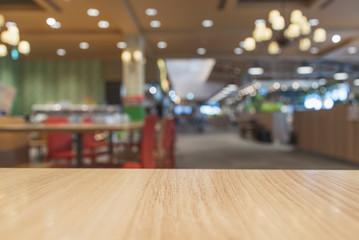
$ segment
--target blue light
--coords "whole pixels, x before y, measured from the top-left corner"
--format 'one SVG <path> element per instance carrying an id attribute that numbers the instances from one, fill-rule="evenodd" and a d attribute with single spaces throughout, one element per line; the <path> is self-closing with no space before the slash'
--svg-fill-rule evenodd
<path id="1" fill-rule="evenodd" d="M 186 114 L 188 115 L 192 113 L 192 107 L 188 106 L 185 106 L 184 108 L 184 112 L 183 110 L 184 114 Z"/>
<path id="2" fill-rule="evenodd" d="M 190 115 L 192 112 L 192 108 L 193 107 L 189 106 L 176 105 L 174 109 L 174 113 L 177 115 L 183 115 L 181 114 Z"/>
<path id="3" fill-rule="evenodd" d="M 217 106 L 203 105 L 200 108 L 200 110 L 201 114 L 208 115 L 217 115 L 221 113 L 221 108 Z"/>
<path id="4" fill-rule="evenodd" d="M 183 110 L 181 105 L 176 105 L 174 108 L 174 112 L 177 116 L 178 115 L 182 114 Z"/>
<path id="5" fill-rule="evenodd" d="M 349 89 L 348 86 L 344 85 L 342 85 L 338 88 L 336 88 L 329 91 L 325 94 L 325 98 L 330 98 L 334 101 L 343 101 L 347 100 L 348 96 Z"/>
<path id="6" fill-rule="evenodd" d="M 176 94 L 174 90 L 170 90 L 169 92 L 169 96 L 172 98 L 173 98 L 177 95 Z"/>
<path id="7" fill-rule="evenodd" d="M 311 94 L 305 97 L 304 106 L 307 109 L 311 109 L 320 110 L 322 108 L 323 104 L 321 100 L 321 97 L 317 94 Z"/>
<path id="8" fill-rule="evenodd" d="M 332 109 L 334 105 L 334 101 L 330 98 L 326 98 L 324 101 L 324 108 L 330 110 L 328 109 Z"/>
<path id="9" fill-rule="evenodd" d="M 188 92 L 186 96 L 188 100 L 193 100 L 194 98 L 194 94 L 191 92 L 189 92 L 189 94 Z"/>
<path id="10" fill-rule="evenodd" d="M 260 95 L 265 96 L 269 93 L 268 92 L 267 88 L 263 87 L 261 87 L 258 92 L 259 92 Z"/>
<path id="11" fill-rule="evenodd" d="M 11 50 L 11 58 L 14 60 L 18 60 L 19 56 L 19 53 L 17 49 L 15 48 Z"/>

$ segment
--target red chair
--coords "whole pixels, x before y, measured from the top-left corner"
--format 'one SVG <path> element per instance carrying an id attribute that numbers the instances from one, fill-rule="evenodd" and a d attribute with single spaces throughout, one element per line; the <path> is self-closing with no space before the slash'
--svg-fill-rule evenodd
<path id="1" fill-rule="evenodd" d="M 52 167 L 72 167 L 72 163 L 71 160 L 76 157 L 76 152 L 72 150 L 72 137 L 70 133 L 54 132 L 49 132 L 47 135 L 47 150 L 46 161 L 49 162 L 52 160 L 64 159 L 67 161 L 64 163 L 55 163 Z M 45 124 L 68 124 L 68 119 L 64 117 L 50 117 L 45 120 Z"/>
<path id="2" fill-rule="evenodd" d="M 104 151 L 96 151 L 99 149 L 104 147 L 108 147 L 108 143 L 105 141 L 96 141 L 95 138 L 95 133 L 85 133 L 83 136 L 83 147 L 84 151 L 88 151 L 92 161 L 91 165 L 95 163 L 96 159 L 96 155 L 97 156 L 101 154 L 107 154 L 108 152 L 108 150 Z M 92 118 L 88 117 L 83 119 L 83 123 L 88 124 L 93 122 Z"/>
<path id="3" fill-rule="evenodd" d="M 139 162 L 128 162 L 126 163 L 121 167 L 126 168 L 155 168 L 156 166 L 156 162 L 154 154 L 155 146 L 156 146 L 155 131 L 155 126 L 157 122 L 157 118 L 158 119 L 156 115 L 147 115 L 145 119 L 144 127 L 143 127 L 141 140 L 140 147 L 140 157 Z"/>
<path id="4" fill-rule="evenodd" d="M 163 135 L 162 144 L 163 160 L 165 169 L 166 168 L 174 168 L 175 166 L 175 156 L 174 152 L 175 140 L 175 136 L 176 132 L 174 118 L 170 117 L 165 119 Z"/>

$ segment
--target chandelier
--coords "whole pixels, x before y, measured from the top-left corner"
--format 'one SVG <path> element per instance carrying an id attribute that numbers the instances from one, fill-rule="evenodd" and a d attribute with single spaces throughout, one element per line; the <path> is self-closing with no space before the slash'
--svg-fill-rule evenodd
<path id="1" fill-rule="evenodd" d="M 30 52 L 30 45 L 28 41 L 20 41 L 20 35 L 19 30 L 16 24 L 12 22 L 6 22 L 4 16 L 0 14 L 0 57 L 4 57 L 8 55 L 8 49 L 10 49 L 11 58 L 14 60 L 18 59 L 20 53 L 24 55 L 28 55 Z"/>
<path id="2" fill-rule="evenodd" d="M 255 27 L 252 34 L 252 37 L 248 37 L 244 40 L 243 47 L 245 50 L 250 52 L 255 50 L 257 43 L 266 42 L 268 43 L 268 53 L 272 55 L 281 54 L 281 47 L 284 47 L 292 41 L 298 39 L 298 48 L 302 51 L 309 51 L 312 45 L 312 42 L 319 43 L 326 41 L 326 30 L 322 28 L 316 28 L 313 32 L 311 28 L 316 25 L 317 23 L 312 24 L 308 21 L 307 17 L 303 15 L 301 10 L 296 9 L 291 12 L 290 17 L 290 23 L 286 25 L 285 20 L 278 10 L 270 10 L 268 17 L 268 27 L 265 20 L 261 19 L 255 21 Z"/>

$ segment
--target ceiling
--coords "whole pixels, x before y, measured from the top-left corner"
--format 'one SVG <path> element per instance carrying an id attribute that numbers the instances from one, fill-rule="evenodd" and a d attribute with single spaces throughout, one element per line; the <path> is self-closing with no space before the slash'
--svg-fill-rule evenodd
<path id="1" fill-rule="evenodd" d="M 322 57 L 342 46 L 339 44 L 335 45 L 330 42 L 330 37 L 334 34 L 341 34 L 346 45 L 351 44 L 358 44 L 359 34 L 359 21 L 355 21 L 359 2 L 355 0 L 293 0 L 289 1 L 265 0 L 250 1 L 246 0 L 185 0 L 179 1 L 157 0 L 41 0 L 0 0 L 0 13 L 4 15 L 8 21 L 15 21 L 20 28 L 22 38 L 30 41 L 32 48 L 32 53 L 29 58 L 56 57 L 56 48 L 67 48 L 69 57 L 100 58 L 115 58 L 120 56 L 120 51 L 116 47 L 116 43 L 124 38 L 124 35 L 142 33 L 146 38 L 149 51 L 154 57 L 175 58 L 187 58 L 198 57 L 196 52 L 197 48 L 202 47 L 207 49 L 207 54 L 203 57 L 246 59 L 264 57 L 269 58 L 264 47 L 259 47 L 256 51 L 237 56 L 233 52 L 234 48 L 238 47 L 239 42 L 250 36 L 256 19 L 266 19 L 269 11 L 275 8 L 280 10 L 284 16 L 288 16 L 293 9 L 300 8 L 309 19 L 316 18 L 320 21 L 319 26 L 326 28 L 328 32 L 328 40 L 323 44 L 319 45 L 320 51 L 315 55 L 301 52 L 295 47 L 288 47 L 280 57 L 295 58 Z M 62 23 L 61 29 L 53 29 L 46 24 L 47 17 L 53 17 Z M 99 17 L 91 17 L 86 14 L 88 8 L 97 8 L 100 12 Z M 108 20 L 111 26 L 107 29 L 100 29 L 97 25 L 98 20 Z M 80 41 L 88 41 L 91 47 L 85 51 L 81 51 L 78 46 Z M 213 28 L 203 28 L 201 22 L 206 19 L 214 20 Z M 145 14 L 146 8 L 154 8 L 158 10 L 158 14 L 152 17 Z M 150 20 L 161 20 L 161 28 L 150 28 Z M 169 46 L 165 49 L 157 48 L 157 41 L 166 41 Z M 351 58 L 357 60 L 359 56 L 348 56 L 345 51 L 341 54 L 336 54 L 336 57 Z M 218 5 L 223 2 L 225 3 L 221 10 Z"/>
<path id="2" fill-rule="evenodd" d="M 254 61 L 262 60 L 279 63 L 284 61 L 299 62 L 309 59 L 331 61 L 341 61 L 356 64 L 359 60 L 359 52 L 351 55 L 346 52 L 349 46 L 359 46 L 359 21 L 356 21 L 359 7 L 359 0 L 293 0 L 289 1 L 263 0 L 183 0 L 179 1 L 163 0 L 18 0 L 0 0 L 0 13 L 4 15 L 7 20 L 16 22 L 20 30 L 21 38 L 29 41 L 32 48 L 31 55 L 22 58 L 29 59 L 57 59 L 61 58 L 74 59 L 120 59 L 121 50 L 116 47 L 116 43 L 123 40 L 125 35 L 138 34 L 143 34 L 146 40 L 147 58 L 214 58 L 217 62 L 212 73 L 209 77 L 209 82 L 232 83 L 240 84 L 247 69 Z M 319 26 L 326 28 L 328 37 L 326 42 L 317 46 L 320 51 L 316 54 L 299 51 L 296 45 L 292 44 L 283 50 L 281 55 L 273 57 L 268 55 L 266 51 L 266 46 L 258 46 L 256 51 L 235 56 L 234 51 L 245 38 L 251 35 L 255 19 L 266 19 L 269 11 L 273 9 L 279 9 L 287 20 L 291 11 L 299 7 L 309 19 L 315 18 L 320 21 Z M 62 23 L 61 29 L 53 29 L 46 24 L 46 18 L 52 17 Z M 96 8 L 100 11 L 100 15 L 96 17 L 87 16 L 88 8 Z M 109 29 L 100 29 L 96 24 L 101 20 L 107 20 L 110 24 Z M 204 28 L 201 24 L 204 19 L 213 20 L 214 24 L 212 28 Z M 339 34 L 343 37 L 340 43 L 335 44 L 330 41 L 333 34 Z M 148 8 L 155 8 L 159 13 L 155 16 L 147 16 L 144 11 Z M 161 28 L 150 28 L 150 20 L 161 20 Z M 80 49 L 78 44 L 83 41 L 90 43 L 90 48 L 86 50 Z M 56 55 L 57 48 L 66 49 L 67 55 L 62 57 Z M 207 49 L 206 55 L 200 56 L 195 52 L 199 47 Z M 167 41 L 167 48 L 159 49 L 156 44 L 160 41 Z M 206 90 L 208 96 L 214 94 Z"/>

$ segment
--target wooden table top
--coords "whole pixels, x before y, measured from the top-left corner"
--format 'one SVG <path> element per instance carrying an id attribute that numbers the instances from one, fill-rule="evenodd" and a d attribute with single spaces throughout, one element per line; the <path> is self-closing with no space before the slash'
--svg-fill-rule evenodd
<path id="1" fill-rule="evenodd" d="M 353 239 L 357 240 L 359 235 L 359 171 L 270 170 L 172 170 L 78 169 L 0 169 L 0 239 L 47 239 L 84 239 L 88 240 L 109 239 L 172 239 L 176 240 L 205 239 L 280 239 Z"/>
<path id="2" fill-rule="evenodd" d="M 55 131 L 70 132 L 82 132 L 105 131 L 119 131 L 139 129 L 143 127 L 143 122 L 129 122 L 131 123 L 113 124 L 105 124 L 91 123 L 71 124 L 73 123 L 65 124 L 33 124 L 29 123 L 21 124 L 12 124 L 0 125 L 0 132 L 28 132 L 32 131 L 51 132 Z"/>

